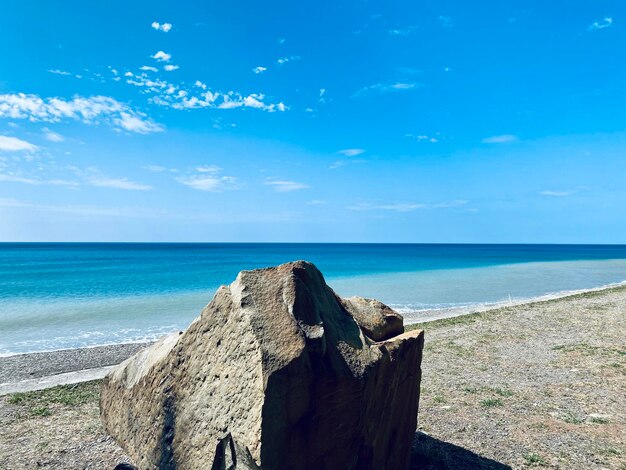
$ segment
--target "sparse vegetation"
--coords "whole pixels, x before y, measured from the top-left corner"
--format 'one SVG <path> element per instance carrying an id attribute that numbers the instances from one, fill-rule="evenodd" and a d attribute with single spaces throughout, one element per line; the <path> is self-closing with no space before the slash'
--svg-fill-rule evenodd
<path id="1" fill-rule="evenodd" d="M 497 398 L 489 398 L 482 400 L 480 403 L 482 407 L 486 408 L 503 406 L 503 402 L 501 399 Z"/>
<path id="2" fill-rule="evenodd" d="M 563 421 L 569 424 L 582 424 L 585 420 L 571 413 L 567 413 L 563 418 Z"/>
<path id="3" fill-rule="evenodd" d="M 444 397 L 439 395 L 435 395 L 433 398 L 433 402 L 440 404 L 442 404 L 446 402 L 446 401 Z"/>
<path id="4" fill-rule="evenodd" d="M 97 403 L 99 399 L 99 385 L 100 381 L 93 381 L 79 384 L 59 386 L 40 391 L 17 393 L 9 395 L 7 400 L 10 404 L 18 406 L 27 411 L 30 416 L 43 417 L 53 414 L 54 406 L 75 407 L 90 402 Z"/>
<path id="5" fill-rule="evenodd" d="M 541 465 L 545 465 L 545 461 L 539 454 L 535 453 L 528 453 L 523 456 L 524 459 L 529 466 Z"/>

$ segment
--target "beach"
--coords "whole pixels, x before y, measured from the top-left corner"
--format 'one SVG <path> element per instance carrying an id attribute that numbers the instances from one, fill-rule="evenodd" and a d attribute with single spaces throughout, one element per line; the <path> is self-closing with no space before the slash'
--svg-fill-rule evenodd
<path id="1" fill-rule="evenodd" d="M 409 326 L 423 328 L 426 334 L 418 432 L 414 450 L 414 468 L 525 468 L 531 467 L 624 469 L 626 465 L 626 410 L 623 404 L 626 388 L 626 286 L 581 293 L 563 298 L 523 304 Z M 11 394 L 0 397 L 0 469 L 40 468 L 111 468 L 126 458 L 125 453 L 103 432 L 98 411 L 99 381 L 91 381 L 34 392 Z M 120 361 L 146 344 L 132 344 L 12 356 L 0 359 L 1 380 L 26 380 L 47 375 L 102 368 Z"/>

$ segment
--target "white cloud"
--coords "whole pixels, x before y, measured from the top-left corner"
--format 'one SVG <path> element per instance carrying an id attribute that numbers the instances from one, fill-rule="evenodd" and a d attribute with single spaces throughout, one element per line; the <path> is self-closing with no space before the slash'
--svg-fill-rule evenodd
<path id="1" fill-rule="evenodd" d="M 151 56 L 154 59 L 160 62 L 169 62 L 172 56 L 168 54 L 163 51 L 159 50 L 158 52 Z"/>
<path id="2" fill-rule="evenodd" d="M 125 178 L 118 179 L 116 178 L 111 178 L 100 176 L 95 176 L 88 179 L 88 183 L 94 186 L 99 187 L 119 189 L 126 190 L 143 191 L 152 189 L 152 187 L 148 185 L 131 181 Z"/>
<path id="3" fill-rule="evenodd" d="M 407 212 L 427 207 L 427 204 L 407 203 L 394 203 L 378 204 L 364 203 L 360 203 L 348 207 L 349 210 L 358 211 L 380 210 L 400 212 Z"/>
<path id="4" fill-rule="evenodd" d="M 194 85 L 204 90 L 208 89 L 207 88 L 207 85 L 202 82 L 198 80 L 197 79 Z"/>
<path id="5" fill-rule="evenodd" d="M 266 71 L 267 69 L 267 68 L 262 66 L 258 66 L 252 69 L 255 74 L 260 74 Z"/>
<path id="6" fill-rule="evenodd" d="M 98 168 L 92 167 L 85 169 L 81 169 L 77 167 L 69 167 L 69 169 L 75 173 L 79 177 L 87 184 L 92 186 L 125 190 L 144 191 L 152 189 L 152 187 L 145 184 L 132 181 L 127 178 L 114 178 L 103 174 Z"/>
<path id="7" fill-rule="evenodd" d="M 467 205 L 470 202 L 466 200 L 453 200 L 455 201 L 450 201 L 431 204 L 407 202 L 395 203 L 360 203 L 346 207 L 350 210 L 357 211 L 368 211 L 375 210 L 382 211 L 405 212 L 409 212 L 421 209 L 444 208 L 456 208 Z"/>
<path id="8" fill-rule="evenodd" d="M 291 55 L 293 56 L 287 56 L 277 59 L 277 64 L 282 65 L 289 62 L 302 59 L 300 58 L 302 57 L 295 55 Z"/>
<path id="9" fill-rule="evenodd" d="M 145 66 L 145 65 L 141 67 L 140 66 L 140 70 L 145 71 L 157 72 L 159 70 L 155 67 L 149 66 Z"/>
<path id="10" fill-rule="evenodd" d="M 327 201 L 323 200 L 312 200 L 306 203 L 309 205 L 322 205 L 327 203 Z"/>
<path id="11" fill-rule="evenodd" d="M 152 28 L 156 30 L 161 31 L 166 33 L 170 31 L 172 27 L 172 24 L 168 23 L 163 23 L 161 24 L 155 21 L 151 25 Z"/>
<path id="12" fill-rule="evenodd" d="M 203 165 L 205 166 L 200 166 L 195 169 L 197 172 L 202 173 L 219 173 L 221 170 L 221 168 L 215 165 Z"/>
<path id="13" fill-rule="evenodd" d="M 337 153 L 350 157 L 359 155 L 364 153 L 366 151 L 363 149 L 357 148 L 354 148 L 350 149 L 346 149 L 338 151 Z"/>
<path id="14" fill-rule="evenodd" d="M 415 139 L 416 141 L 421 142 L 426 142 L 435 143 L 439 142 L 439 138 L 437 137 L 427 135 L 423 134 L 418 135 L 410 134 L 405 134 L 406 137 L 410 137 Z M 438 132 L 437 135 L 439 134 Z"/>
<path id="15" fill-rule="evenodd" d="M 412 25 L 406 28 L 400 29 L 393 29 L 388 31 L 389 36 L 407 36 L 409 35 L 419 27 Z"/>
<path id="16" fill-rule="evenodd" d="M 118 101 L 113 98 L 104 96 L 94 96 L 88 98 L 77 96 L 69 100 L 55 97 L 51 98 L 44 98 L 31 94 L 18 93 L 0 95 L 0 118 L 21 119 L 27 119 L 33 122 L 58 122 L 64 119 L 78 120 L 88 124 L 95 124 L 106 123 L 116 128 L 139 133 L 146 133 L 162 131 L 163 127 L 149 119 L 145 114 L 132 109 L 127 105 Z"/>
<path id="17" fill-rule="evenodd" d="M 437 208 L 454 208 L 464 206 L 470 203 L 469 202 L 468 200 L 454 200 L 452 201 L 448 201 L 432 204 L 432 207 Z"/>
<path id="18" fill-rule="evenodd" d="M 153 216 L 162 217 L 162 214 L 155 214 L 145 210 L 139 210 L 132 208 L 111 208 L 94 206 L 78 205 L 46 205 L 36 204 L 29 202 L 12 199 L 0 198 L 0 207 L 15 208 L 20 208 L 48 212 L 54 212 L 67 213 L 85 216 L 133 217 L 134 218 L 141 217 L 148 217 Z"/>
<path id="19" fill-rule="evenodd" d="M 236 177 L 226 176 L 220 176 L 209 174 L 202 175 L 196 175 L 177 178 L 177 181 L 193 189 L 210 192 L 219 192 L 226 190 L 238 189 L 239 187 Z"/>
<path id="20" fill-rule="evenodd" d="M 176 70 L 180 68 L 179 66 L 175 65 L 167 64 L 169 65 L 165 65 L 164 68 L 165 71 L 172 71 Z"/>
<path id="21" fill-rule="evenodd" d="M 151 172 L 160 173 L 169 171 L 167 167 L 165 167 L 158 165 L 149 165 L 142 167 L 142 168 L 147 170 Z"/>
<path id="22" fill-rule="evenodd" d="M 267 180 L 265 184 L 272 186 L 276 192 L 288 192 L 305 189 L 309 188 L 310 186 L 306 184 L 294 181 L 282 180 Z"/>
<path id="23" fill-rule="evenodd" d="M 452 18 L 450 17 L 441 15 L 441 16 L 438 17 L 438 19 L 442 26 L 446 28 L 450 28 L 454 26 L 454 22 Z"/>
<path id="24" fill-rule="evenodd" d="M 50 185 L 61 186 L 74 187 L 79 186 L 79 183 L 72 181 L 63 180 L 57 179 L 43 180 L 38 178 L 32 178 L 14 174 L 13 173 L 3 174 L 0 173 L 0 181 L 9 182 L 20 183 L 32 185 Z"/>
<path id="25" fill-rule="evenodd" d="M 395 82 L 393 83 L 379 83 L 361 88 L 352 96 L 356 96 L 355 97 L 373 94 L 381 94 L 391 92 L 395 92 L 411 90 L 423 86 L 419 83 L 411 82 Z"/>
<path id="26" fill-rule="evenodd" d="M 596 21 L 590 25 L 589 25 L 588 29 L 593 31 L 594 30 L 599 30 L 607 28 L 613 25 L 613 18 L 609 17 L 606 17 L 601 20 L 597 21 Z"/>
<path id="27" fill-rule="evenodd" d="M 47 71 L 49 72 L 49 73 L 66 76 L 72 74 L 69 72 L 58 69 L 52 69 Z"/>
<path id="28" fill-rule="evenodd" d="M 552 197 L 564 197 L 572 195 L 574 193 L 571 191 L 561 191 L 545 190 L 540 192 L 540 195 Z"/>
<path id="29" fill-rule="evenodd" d="M 49 141 L 54 142 L 62 142 L 66 139 L 63 136 L 47 128 L 43 128 L 42 130 L 44 134 L 44 138 Z"/>
<path id="30" fill-rule="evenodd" d="M 5 136 L 0 136 L 0 151 L 23 151 L 32 152 L 38 149 L 38 147 L 28 142 L 15 137 Z"/>
<path id="31" fill-rule="evenodd" d="M 501 135 L 493 136 L 483 139 L 481 143 L 492 144 L 501 144 L 517 142 L 520 139 L 515 135 L 510 134 Z"/>
<path id="32" fill-rule="evenodd" d="M 119 117 L 114 119 L 113 122 L 119 127 L 127 131 L 142 134 L 146 134 L 163 131 L 162 126 L 135 114 L 132 114 L 128 112 L 120 112 Z"/>

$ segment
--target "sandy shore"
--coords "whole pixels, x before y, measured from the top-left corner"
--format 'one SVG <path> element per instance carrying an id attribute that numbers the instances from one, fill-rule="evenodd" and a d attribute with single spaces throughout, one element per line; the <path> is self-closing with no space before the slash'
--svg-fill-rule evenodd
<path id="1" fill-rule="evenodd" d="M 419 425 L 415 448 L 415 468 L 494 469 L 539 467 L 584 469 L 593 468 L 626 469 L 626 340 L 626 287 L 617 287 L 558 299 L 500 308 L 466 316 L 419 324 L 426 332 Z M 110 468 L 126 458 L 123 451 L 104 434 L 98 418 L 98 381 L 35 392 L 0 397 L 0 469 L 43 468 Z M 13 356 L 0 359 L 0 382 L 17 379 L 24 380 L 88 368 L 96 368 L 119 362 L 145 345 L 134 344 Z"/>

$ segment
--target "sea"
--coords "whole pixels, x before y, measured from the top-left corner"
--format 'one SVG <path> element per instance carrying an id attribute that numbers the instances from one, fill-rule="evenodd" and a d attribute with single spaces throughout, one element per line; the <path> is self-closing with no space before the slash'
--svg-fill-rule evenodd
<path id="1" fill-rule="evenodd" d="M 539 298 L 552 298 L 583 290 L 624 283 L 626 279 L 626 245 L 337 244 L 235 243 L 0 243 L 0 355 L 5 355 L 152 340 L 172 331 L 184 330 L 210 300 L 219 286 L 233 281 L 239 271 L 265 267 L 302 259 L 312 262 L 322 271 L 328 284 L 341 296 L 357 295 L 381 300 L 402 313 L 408 323 L 461 314 L 500 305 L 508 305 Z"/>

